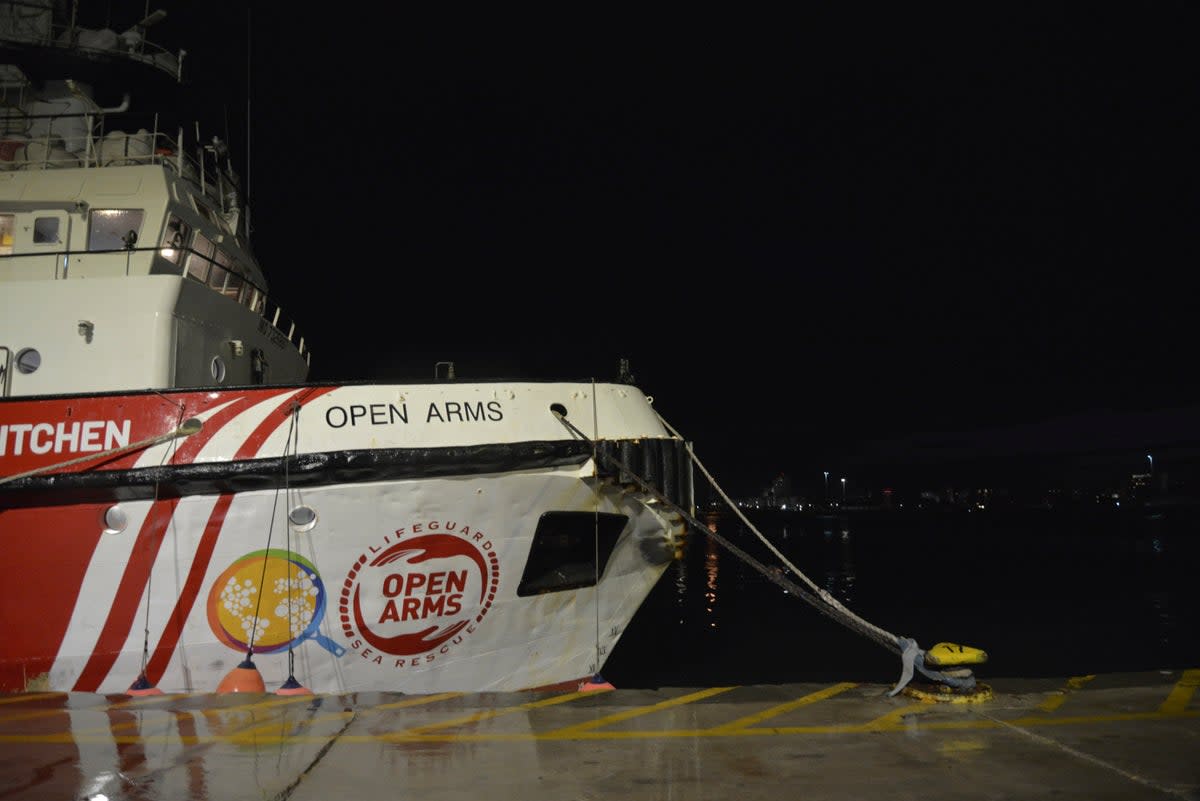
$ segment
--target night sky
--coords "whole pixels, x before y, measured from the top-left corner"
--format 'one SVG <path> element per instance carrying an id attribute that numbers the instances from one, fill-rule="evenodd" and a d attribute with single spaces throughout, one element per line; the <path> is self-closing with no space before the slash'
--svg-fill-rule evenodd
<path id="1" fill-rule="evenodd" d="M 297 317 L 312 349 L 314 381 L 432 379 L 435 361 L 453 360 L 459 377 L 613 378 L 623 357 L 662 415 L 695 443 L 696 452 L 730 492 L 755 492 L 782 471 L 814 486 L 825 468 L 862 482 L 897 483 L 945 457 L 1003 461 L 1013 455 L 1181 447 L 1200 441 L 1194 270 L 1196 99 L 1195 19 L 1185 3 L 1162 2 L 1109 12 L 1066 4 L 997 4 L 933 11 L 845 6 L 777 17 L 748 10 L 659 16 L 594 6 L 550 16 L 471 16 L 464 8 L 437 20 L 381 4 L 341 23 L 265 6 L 221 3 L 169 11 L 159 38 L 180 38 L 196 81 L 217 75 L 236 151 L 246 152 L 254 241 L 276 298 Z"/>

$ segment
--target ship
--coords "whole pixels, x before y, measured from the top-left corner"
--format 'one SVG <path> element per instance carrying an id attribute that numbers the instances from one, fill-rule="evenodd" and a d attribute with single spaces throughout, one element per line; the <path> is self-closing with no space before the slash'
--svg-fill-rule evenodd
<path id="1" fill-rule="evenodd" d="M 313 354 L 299 327 L 276 302 L 251 240 L 246 197 L 228 141 L 211 133 L 185 101 L 194 85 L 183 53 L 151 42 L 170 16 L 159 10 L 115 28 L 86 25 L 75 4 L 2 1 L 0 7 L 0 540 L 6 566 L 1 591 L 0 692 L 201 693 L 228 690 L 230 677 L 250 671 L 263 691 L 436 693 L 597 686 L 608 657 L 666 569 L 683 555 L 694 510 L 691 444 L 661 416 L 620 359 L 613 380 L 537 377 L 458 379 L 452 363 L 433 364 L 428 381 L 310 381 Z"/>

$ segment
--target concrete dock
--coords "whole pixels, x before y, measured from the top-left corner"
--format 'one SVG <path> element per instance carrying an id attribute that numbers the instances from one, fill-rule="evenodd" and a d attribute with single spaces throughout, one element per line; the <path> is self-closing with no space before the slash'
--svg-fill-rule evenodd
<path id="1" fill-rule="evenodd" d="M 34 693 L 0 696 L 0 799 L 181 800 L 473 799 L 484 801 L 695 799 L 886 799 L 890 801 L 954 799 L 1200 800 L 1200 669 L 1049 679 L 982 679 L 992 697 L 972 702 L 930 702 L 905 695 L 889 696 L 890 686 L 851 683 L 530 693 L 406 695 L 372 693 L 284 696 L 269 694 L 114 696 L 67 693 Z"/>

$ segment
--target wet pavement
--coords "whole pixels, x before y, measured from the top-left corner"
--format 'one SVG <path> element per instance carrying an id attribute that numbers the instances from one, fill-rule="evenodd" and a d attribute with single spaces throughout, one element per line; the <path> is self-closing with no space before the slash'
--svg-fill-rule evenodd
<path id="1" fill-rule="evenodd" d="M 114 696 L 68 693 L 34 693 L 0 696 L 0 799 L 177 800 L 473 799 L 488 801 L 598 799 L 885 799 L 889 801 L 953 799 L 1200 799 L 1200 669 L 1046 679 L 985 680 L 992 696 L 972 702 L 932 702 L 888 693 L 889 686 L 850 683 L 534 693 L 406 695 L 373 693 L 317 696 L 261 694 Z"/>

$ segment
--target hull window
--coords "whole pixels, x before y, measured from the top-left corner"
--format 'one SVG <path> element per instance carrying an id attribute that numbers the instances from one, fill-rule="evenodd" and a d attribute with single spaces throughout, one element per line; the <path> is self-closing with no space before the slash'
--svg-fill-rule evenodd
<path id="1" fill-rule="evenodd" d="M 625 515 L 587 512 L 548 512 L 541 516 L 533 540 L 523 576 L 517 590 L 518 596 L 528 596 L 596 585 L 598 577 L 602 575 L 616 543 L 628 520 Z"/>
<path id="2" fill-rule="evenodd" d="M 37 371 L 41 365 L 41 355 L 39 351 L 33 348 L 24 348 L 16 353 L 16 366 L 19 372 L 26 374 L 31 374 Z"/>

